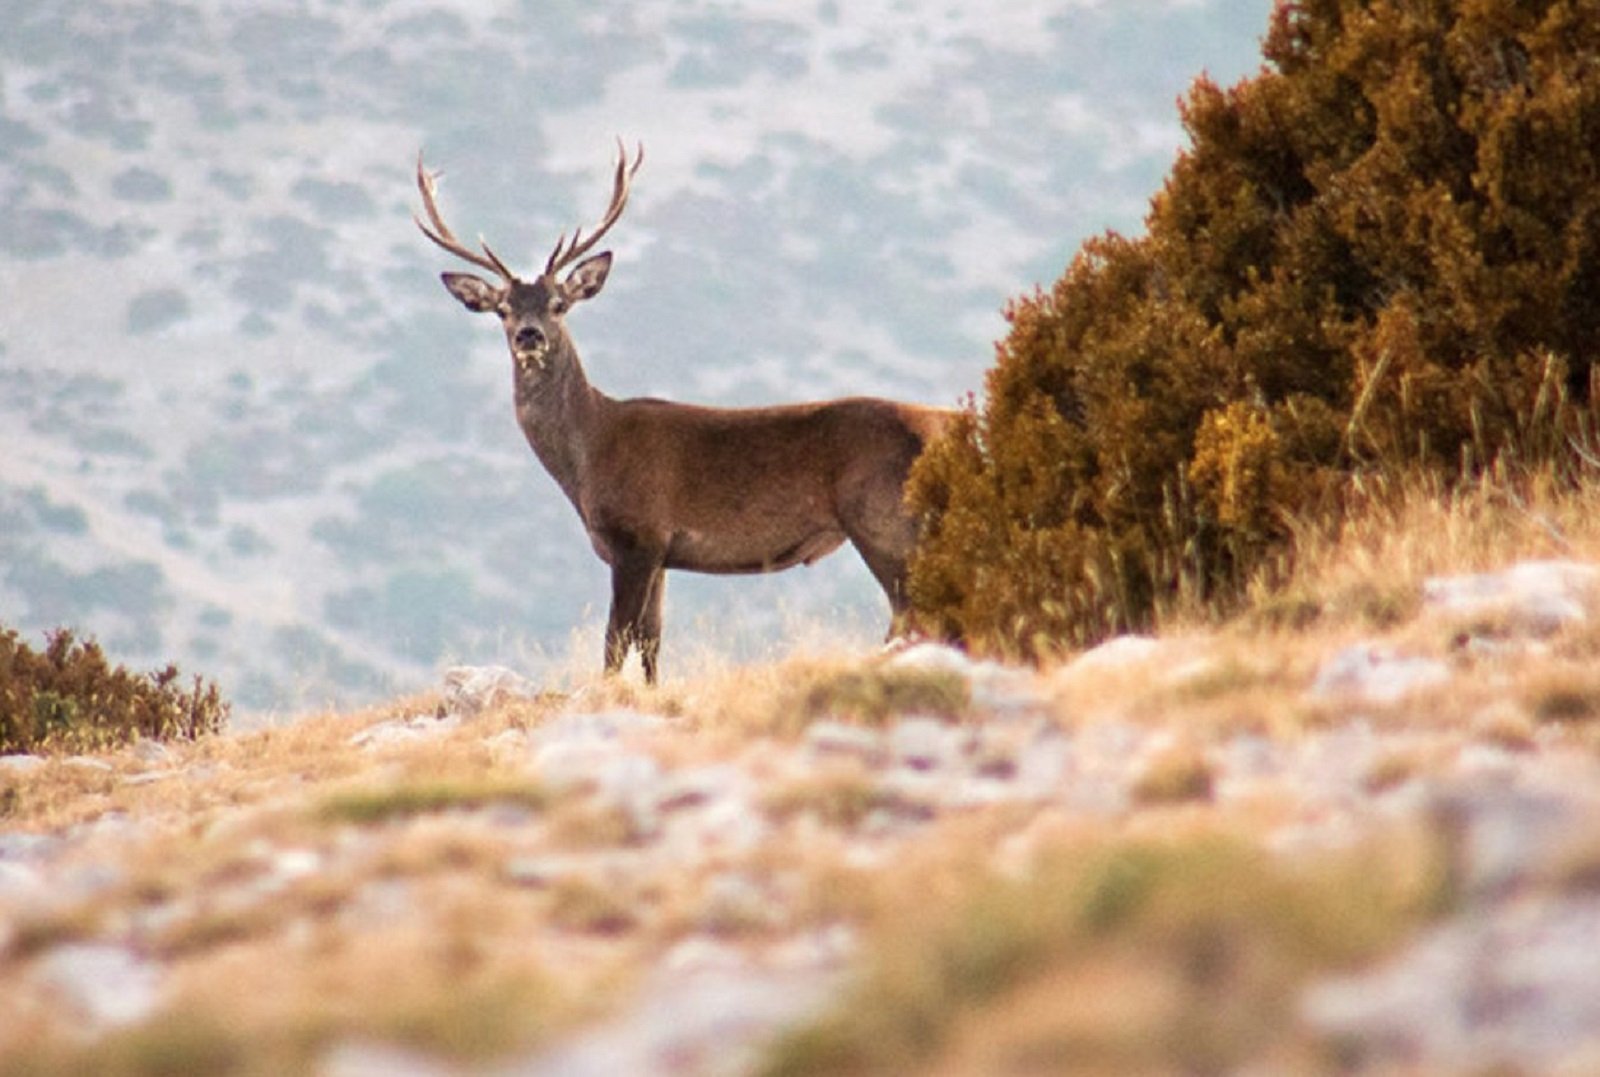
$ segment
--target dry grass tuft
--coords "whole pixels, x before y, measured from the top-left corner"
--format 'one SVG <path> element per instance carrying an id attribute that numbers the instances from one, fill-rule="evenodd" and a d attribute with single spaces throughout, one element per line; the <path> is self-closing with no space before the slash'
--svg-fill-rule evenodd
<path id="1" fill-rule="evenodd" d="M 1349 630 L 1384 632 L 1413 619 L 1420 607 L 1421 583 L 1428 577 L 1494 569 L 1519 560 L 1556 557 L 1600 562 L 1600 527 L 1591 508 L 1600 494 L 1600 476 L 1574 483 L 1546 472 L 1518 473 L 1497 469 L 1476 482 L 1445 490 L 1436 479 L 1370 480 L 1356 488 L 1351 509 L 1334 528 L 1314 521 L 1297 523 L 1292 547 L 1255 578 L 1239 620 L 1257 631 Z M 1175 624 L 1210 621 L 1203 611 L 1185 610 L 1176 612 Z"/>
<path id="2" fill-rule="evenodd" d="M 741 739 L 759 735 L 796 736 L 815 720 L 826 718 L 879 726 L 900 715 L 917 714 L 955 721 L 965 717 L 971 710 L 970 688 L 963 677 L 950 671 L 899 668 L 881 663 L 863 663 L 861 654 L 803 654 L 769 665 L 730 668 L 693 684 L 665 686 L 651 703 L 659 712 L 683 714 L 707 734 L 728 734 Z M 662 701 L 671 701 L 664 711 Z"/>
<path id="3" fill-rule="evenodd" d="M 842 763 L 772 790 L 762 800 L 762 809 L 777 822 L 786 822 L 806 814 L 825 825 L 848 829 L 859 826 L 873 811 L 894 806 L 894 797 L 881 788 L 870 771 L 863 766 Z"/>
<path id="4" fill-rule="evenodd" d="M 517 806 L 533 811 L 542 811 L 550 801 L 547 791 L 535 782 L 519 779 L 490 779 L 475 782 L 444 780 L 414 782 L 341 792 L 325 798 L 315 810 L 316 817 L 324 821 L 370 824 L 407 819 L 417 815 L 450 811 L 475 810 L 497 805 Z"/>
<path id="5" fill-rule="evenodd" d="M 549 894 L 549 914 L 553 924 L 568 931 L 609 936 L 621 935 L 634 929 L 640 922 L 640 896 L 629 890 L 575 875 L 560 878 L 551 886 Z"/>
<path id="6" fill-rule="evenodd" d="M 836 1010 L 818 1021 L 791 1033 L 772 1049 L 761 1072 L 788 1077 L 807 1074 L 1034 1072 L 1223 1072 L 1282 1045 L 1275 1042 L 1293 1028 L 1294 987 L 1317 971 L 1345 967 L 1382 950 L 1435 906 L 1442 873 L 1373 870 L 1386 858 L 1364 854 L 1301 870 L 1224 838 L 1204 835 L 1175 842 L 1072 845 L 1048 850 L 1022 879 L 978 877 L 951 899 L 899 903 L 876 931 L 866 972 Z"/>
<path id="7" fill-rule="evenodd" d="M 1192 748 L 1171 750 L 1153 760 L 1134 784 L 1131 792 L 1135 803 L 1146 806 L 1178 804 L 1187 802 L 1208 801 L 1212 798 L 1214 780 L 1212 768 L 1202 753 Z"/>

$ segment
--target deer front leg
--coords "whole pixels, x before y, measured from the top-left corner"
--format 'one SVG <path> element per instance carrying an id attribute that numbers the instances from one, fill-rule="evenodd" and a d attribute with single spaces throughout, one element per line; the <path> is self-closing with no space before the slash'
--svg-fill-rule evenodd
<path id="1" fill-rule="evenodd" d="M 666 574 L 665 568 L 658 567 L 653 574 L 640 622 L 636 641 L 639 647 L 644 676 L 647 684 L 654 685 L 657 681 L 658 658 L 660 647 L 663 621 L 662 614 Z"/>
<path id="2" fill-rule="evenodd" d="M 655 684 L 660 640 L 664 569 L 661 557 L 647 551 L 635 550 L 616 558 L 612 570 L 612 601 L 605 639 L 605 670 L 608 675 L 620 672 L 631 647 L 638 645 L 647 684 Z"/>

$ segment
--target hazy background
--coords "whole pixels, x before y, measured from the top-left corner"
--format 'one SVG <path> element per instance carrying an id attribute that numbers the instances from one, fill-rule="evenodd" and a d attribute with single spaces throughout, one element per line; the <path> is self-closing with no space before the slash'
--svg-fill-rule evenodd
<path id="1" fill-rule="evenodd" d="M 146 667 L 170 659 L 218 681 L 243 712 L 346 705 L 430 683 L 446 662 L 504 662 L 532 672 L 568 651 L 574 627 L 603 619 L 609 582 L 568 505 L 528 451 L 509 406 L 509 359 L 495 321 L 467 316 L 436 281 L 450 262 L 415 231 L 412 171 L 419 147 L 440 170 L 443 208 L 461 236 L 484 234 L 516 267 L 536 268 L 560 232 L 600 214 L 617 134 L 648 148 L 629 211 L 608 242 L 619 258 L 604 294 L 569 320 L 593 382 L 608 392 L 740 405 L 865 392 L 948 405 L 981 388 L 1006 299 L 1056 279 L 1084 237 L 1111 228 L 1134 232 L 1183 138 L 1174 101 L 1202 69 L 1226 84 L 1256 69 L 1269 0 L 1008 0 L 1000 5 L 871 0 L 807 3 L 368 0 L 0 0 L 0 621 L 38 643 L 57 624 L 97 637 L 115 659 Z M 671 576 L 663 670 L 696 647 L 745 656 L 783 644 L 796 623 L 875 638 L 887 608 L 851 551 L 810 568 L 763 579 Z"/>

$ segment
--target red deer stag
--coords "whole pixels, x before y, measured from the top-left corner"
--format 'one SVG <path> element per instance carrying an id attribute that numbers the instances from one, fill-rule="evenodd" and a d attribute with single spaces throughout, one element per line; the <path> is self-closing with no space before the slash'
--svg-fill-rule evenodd
<path id="1" fill-rule="evenodd" d="M 601 292 L 612 263 L 610 251 L 585 257 L 621 217 L 643 155 L 642 146 L 632 162 L 621 142 L 609 207 L 595 230 L 561 237 L 537 278 L 522 280 L 482 240 L 477 251 L 460 242 L 444 221 L 436 201 L 435 179 L 418 159 L 417 180 L 427 221 L 415 218 L 424 235 L 444 250 L 498 277 L 497 283 L 467 273 L 443 272 L 443 285 L 469 310 L 499 316 L 513 361 L 514 403 L 519 424 L 534 452 L 577 510 L 598 557 L 612 568 L 612 598 L 605 638 L 606 672 L 620 671 L 630 647 L 638 646 L 647 682 L 657 679 L 665 569 L 724 574 L 769 572 L 814 562 L 848 540 L 855 546 L 887 596 L 897 622 L 905 607 L 906 567 L 919 527 L 903 505 L 903 488 L 912 462 L 954 412 L 870 398 L 736 409 L 697 406 L 654 399 L 613 399 L 590 385 L 563 319 L 572 306 Z"/>

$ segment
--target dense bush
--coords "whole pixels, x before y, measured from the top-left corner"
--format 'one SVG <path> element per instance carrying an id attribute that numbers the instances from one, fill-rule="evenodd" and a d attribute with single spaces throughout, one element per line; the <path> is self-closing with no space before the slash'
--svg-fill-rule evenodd
<path id="1" fill-rule="evenodd" d="M 69 630 L 52 632 L 42 653 L 29 648 L 12 630 L 0 630 L 0 754 L 49 750 L 80 751 L 112 747 L 140 737 L 190 739 L 222 729 L 229 710 L 214 684 L 205 684 L 197 677 L 187 692 L 179 686 L 179 671 L 172 666 L 143 676 L 109 664 L 95 641 L 77 641 Z"/>
<path id="2" fill-rule="evenodd" d="M 1031 653 L 1145 625 L 1162 603 L 1184 595 L 1222 602 L 1286 540 L 1290 519 L 1335 510 L 1353 475 L 1420 471 L 1456 478 L 1508 463 L 1559 460 L 1573 435 L 1587 436 L 1593 366 L 1600 330 L 1600 0 L 1307 0 L 1277 4 L 1264 45 L 1266 67 L 1228 91 L 1201 77 L 1180 107 L 1190 142 L 1153 202 L 1142 238 L 1107 235 L 1088 243 L 1052 288 L 1013 302 L 982 407 L 924 456 L 913 477 L 911 499 L 929 514 L 928 536 L 913 566 L 910 592 L 924 627 L 991 649 Z"/>

